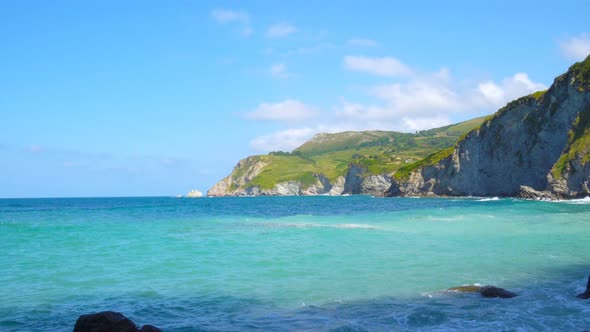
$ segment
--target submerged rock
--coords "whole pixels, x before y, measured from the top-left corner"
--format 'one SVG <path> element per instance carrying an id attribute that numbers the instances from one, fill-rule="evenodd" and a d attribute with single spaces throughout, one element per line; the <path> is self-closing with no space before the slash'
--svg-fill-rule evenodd
<path id="1" fill-rule="evenodd" d="M 140 329 L 138 329 L 134 322 L 129 319 L 119 312 L 107 311 L 92 314 L 82 315 L 78 318 L 73 331 L 76 332 L 161 332 L 161 329 L 158 328 L 151 325 L 145 325 Z"/>
<path id="2" fill-rule="evenodd" d="M 449 291 L 461 292 L 476 293 L 480 293 L 483 297 L 490 298 L 512 298 L 518 296 L 518 295 L 505 289 L 493 286 L 463 285 L 465 286 L 460 286 L 447 289 Z"/>
<path id="3" fill-rule="evenodd" d="M 576 297 L 582 299 L 589 299 L 590 297 L 590 277 L 589 275 L 585 292 L 582 293 L 577 295 Z"/>

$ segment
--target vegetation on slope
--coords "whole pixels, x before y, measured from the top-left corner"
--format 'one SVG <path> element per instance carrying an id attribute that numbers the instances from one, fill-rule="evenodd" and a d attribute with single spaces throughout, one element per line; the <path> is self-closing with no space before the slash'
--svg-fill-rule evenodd
<path id="1" fill-rule="evenodd" d="M 590 109 L 580 113 L 574 125 L 574 129 L 569 134 L 569 141 L 568 146 L 560 158 L 553 167 L 552 172 L 553 176 L 557 178 L 561 177 L 571 161 L 580 156 L 583 165 L 590 160 Z M 472 132 L 479 129 L 483 126 L 487 126 L 492 121 L 512 109 L 520 105 L 531 102 L 540 102 L 548 90 L 542 90 L 520 98 L 510 102 L 495 113 L 482 120 L 478 126 L 474 126 L 469 130 L 465 131 L 463 135 L 458 139 L 457 144 L 464 139 Z M 455 147 L 450 147 L 431 154 L 424 159 L 402 167 L 393 175 L 397 179 L 407 179 L 415 171 L 422 168 L 435 165 L 452 154 Z M 571 66 L 568 72 L 575 77 L 575 84 L 579 92 L 583 92 L 590 91 L 590 55 L 583 61 L 575 64 Z M 522 119 L 533 125 L 539 125 L 531 114 Z M 556 80 L 565 79 L 567 72 L 556 79 Z"/>
<path id="2" fill-rule="evenodd" d="M 551 171 L 554 178 L 561 178 L 569 166 L 571 161 L 580 157 L 582 166 L 583 165 L 590 161 L 590 108 L 589 108 L 579 113 L 574 123 L 573 129 L 568 132 L 568 144 L 563 153 L 553 167 Z"/>
<path id="3" fill-rule="evenodd" d="M 590 54 L 584 61 L 578 62 L 571 66 L 569 70 L 574 75 L 579 92 L 586 92 L 590 91 Z"/>
<path id="4" fill-rule="evenodd" d="M 246 186 L 258 186 L 262 189 L 271 189 L 278 183 L 289 181 L 298 181 L 306 188 L 317 182 L 313 174 L 321 174 L 328 178 L 331 182 L 346 174 L 349 164 L 355 164 L 364 167 L 368 174 L 391 174 L 409 163 L 420 160 L 436 151 L 446 149 L 454 145 L 458 138 L 471 129 L 480 125 L 484 119 L 483 117 L 456 124 L 439 128 L 411 133 L 405 133 L 381 131 L 347 132 L 332 134 L 320 134 L 296 149 L 292 152 L 272 152 L 267 155 L 254 157 L 267 163 L 262 172 L 252 179 Z M 234 173 L 234 177 L 238 174 L 243 174 L 243 170 L 238 169 Z M 233 185 L 232 190 L 238 189 Z"/>

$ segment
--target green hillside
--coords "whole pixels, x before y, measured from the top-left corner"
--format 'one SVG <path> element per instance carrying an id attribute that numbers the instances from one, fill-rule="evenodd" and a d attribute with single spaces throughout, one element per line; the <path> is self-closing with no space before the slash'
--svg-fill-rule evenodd
<path id="1" fill-rule="evenodd" d="M 275 152 L 255 157 L 267 164 L 261 172 L 249 182 L 247 186 L 258 186 L 262 189 L 271 189 L 278 183 L 293 180 L 301 182 L 304 186 L 312 184 L 316 181 L 312 174 L 322 174 L 332 181 L 341 176 L 345 175 L 349 164 L 353 163 L 364 166 L 369 174 L 390 174 L 403 166 L 419 160 L 437 151 L 453 146 L 462 135 L 481 124 L 486 117 L 482 117 L 460 123 L 439 128 L 412 133 L 407 133 L 379 131 L 346 132 L 331 134 L 319 134 L 290 153 L 284 152 Z M 235 172 L 233 176 L 239 176 L 239 172 Z"/>
<path id="2" fill-rule="evenodd" d="M 580 112 L 575 122 L 572 130 L 568 134 L 568 144 L 562 155 L 555 164 L 552 170 L 552 175 L 556 178 L 561 178 L 567 169 L 568 165 L 577 158 L 580 158 L 583 166 L 590 161 L 590 109 L 583 110 L 585 111 Z"/>

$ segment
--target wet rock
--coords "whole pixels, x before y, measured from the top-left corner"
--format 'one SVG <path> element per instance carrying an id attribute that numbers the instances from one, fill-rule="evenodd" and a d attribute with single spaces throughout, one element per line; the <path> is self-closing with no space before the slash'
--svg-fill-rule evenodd
<path id="1" fill-rule="evenodd" d="M 461 292 L 476 293 L 480 292 L 481 286 L 473 285 L 465 285 L 463 286 L 453 287 L 446 290 L 450 291 Z"/>
<path id="2" fill-rule="evenodd" d="M 505 289 L 493 286 L 484 286 L 479 291 L 482 296 L 486 298 L 512 298 L 518 296 L 518 295 Z"/>
<path id="3" fill-rule="evenodd" d="M 582 293 L 577 295 L 576 297 L 582 299 L 589 299 L 590 297 L 590 277 L 589 275 L 585 292 Z"/>
<path id="4" fill-rule="evenodd" d="M 464 286 L 453 287 L 446 290 L 449 291 L 462 292 L 471 293 L 480 293 L 483 297 L 490 298 L 512 298 L 518 296 L 518 295 L 505 289 L 493 286 L 464 285 Z"/>
<path id="5" fill-rule="evenodd" d="M 137 332 L 138 330 L 136 325 L 129 319 L 120 313 L 111 311 L 105 311 L 93 314 L 82 315 L 78 318 L 73 331 L 76 332 Z"/>
<path id="6" fill-rule="evenodd" d="M 548 191 L 542 191 L 536 190 L 528 186 L 522 185 L 520 187 L 520 191 L 517 197 L 526 199 L 545 200 L 549 200 L 558 199 L 559 197 L 555 195 Z"/>
<path id="7" fill-rule="evenodd" d="M 111 311 L 100 312 L 92 314 L 82 315 L 78 318 L 73 331 L 76 332 L 160 332 L 163 330 L 151 325 L 145 325 L 138 329 L 135 323 L 120 313 Z"/>

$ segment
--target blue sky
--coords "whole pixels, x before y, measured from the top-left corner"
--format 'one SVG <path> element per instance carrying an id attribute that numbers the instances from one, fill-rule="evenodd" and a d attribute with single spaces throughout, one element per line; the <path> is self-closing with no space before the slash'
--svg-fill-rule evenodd
<path id="1" fill-rule="evenodd" d="M 405 2 L 381 1 L 324 1 L 317 3 L 262 1 L 234 2 L 174 1 L 0 1 L 0 113 L 2 117 L 0 136 L 0 197 L 168 195 L 183 194 L 194 188 L 204 191 L 228 173 L 240 158 L 273 150 L 290 150 L 318 132 L 373 129 L 411 131 L 439 126 L 492 113 L 511 99 L 549 86 L 554 78 L 590 52 L 590 29 L 587 23 L 590 4 L 586 1 L 497 1 L 487 5 L 470 1 L 427 1 Z"/>

